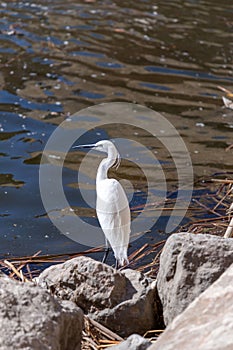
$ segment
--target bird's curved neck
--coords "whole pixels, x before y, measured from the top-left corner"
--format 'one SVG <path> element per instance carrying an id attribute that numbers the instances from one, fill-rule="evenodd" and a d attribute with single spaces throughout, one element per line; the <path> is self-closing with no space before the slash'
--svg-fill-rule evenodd
<path id="1" fill-rule="evenodd" d="M 97 185 L 98 183 L 98 181 L 104 180 L 108 178 L 108 170 L 113 166 L 117 159 L 117 153 L 115 154 L 109 154 L 108 157 L 102 160 L 98 168 L 96 180 Z"/>

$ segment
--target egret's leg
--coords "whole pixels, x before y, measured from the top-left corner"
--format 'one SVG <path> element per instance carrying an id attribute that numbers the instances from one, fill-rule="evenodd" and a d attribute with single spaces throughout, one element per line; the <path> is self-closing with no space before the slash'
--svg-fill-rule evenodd
<path id="1" fill-rule="evenodd" d="M 108 248 L 107 246 L 105 249 L 104 257 L 103 255 L 102 263 L 105 263 L 110 250 L 109 246 Z"/>
<path id="2" fill-rule="evenodd" d="M 116 260 L 115 265 L 115 266 L 116 271 L 119 267 L 118 264 L 118 260 Z"/>
<path id="3" fill-rule="evenodd" d="M 105 251 L 102 261 L 102 263 L 105 263 L 106 260 L 110 250 L 109 244 L 106 238 L 105 243 Z"/>

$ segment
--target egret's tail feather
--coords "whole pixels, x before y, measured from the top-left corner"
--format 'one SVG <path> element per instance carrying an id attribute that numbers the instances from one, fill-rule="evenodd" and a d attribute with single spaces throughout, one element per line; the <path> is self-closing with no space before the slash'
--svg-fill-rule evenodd
<path id="1" fill-rule="evenodd" d="M 129 263 L 129 261 L 127 255 L 127 248 L 123 249 L 125 250 L 119 251 L 114 251 L 115 258 L 118 262 L 120 266 L 128 265 Z"/>

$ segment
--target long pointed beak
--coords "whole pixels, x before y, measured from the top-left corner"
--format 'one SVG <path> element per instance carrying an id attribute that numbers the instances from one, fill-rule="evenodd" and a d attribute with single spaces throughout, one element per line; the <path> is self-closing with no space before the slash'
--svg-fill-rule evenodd
<path id="1" fill-rule="evenodd" d="M 80 149 L 87 148 L 91 149 L 89 148 L 94 148 L 95 146 L 95 144 L 89 144 L 85 145 L 79 145 L 71 147 L 73 148 L 79 148 Z"/>

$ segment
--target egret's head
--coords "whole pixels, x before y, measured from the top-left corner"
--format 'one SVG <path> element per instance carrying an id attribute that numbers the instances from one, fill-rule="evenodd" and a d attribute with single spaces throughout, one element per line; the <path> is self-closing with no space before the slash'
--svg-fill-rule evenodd
<path id="1" fill-rule="evenodd" d="M 112 150 L 113 152 L 113 150 L 117 152 L 115 145 L 110 141 L 108 140 L 102 140 L 100 141 L 99 141 L 95 144 L 93 148 L 98 151 L 108 153 Z"/>
<path id="2" fill-rule="evenodd" d="M 106 153 L 108 156 L 108 158 L 111 158 L 116 161 L 115 162 L 116 167 L 118 167 L 120 162 L 120 155 L 114 144 L 111 141 L 107 140 L 101 140 L 94 144 L 82 145 L 72 147 L 75 148 L 86 148 L 93 149 L 97 151 Z"/>
<path id="3" fill-rule="evenodd" d="M 94 149 L 101 152 L 107 153 L 108 157 L 108 158 L 112 158 L 115 162 L 113 166 L 115 166 L 117 169 L 120 164 L 120 155 L 114 144 L 110 141 L 108 140 L 100 140 L 102 141 L 98 141 L 94 146 Z"/>

